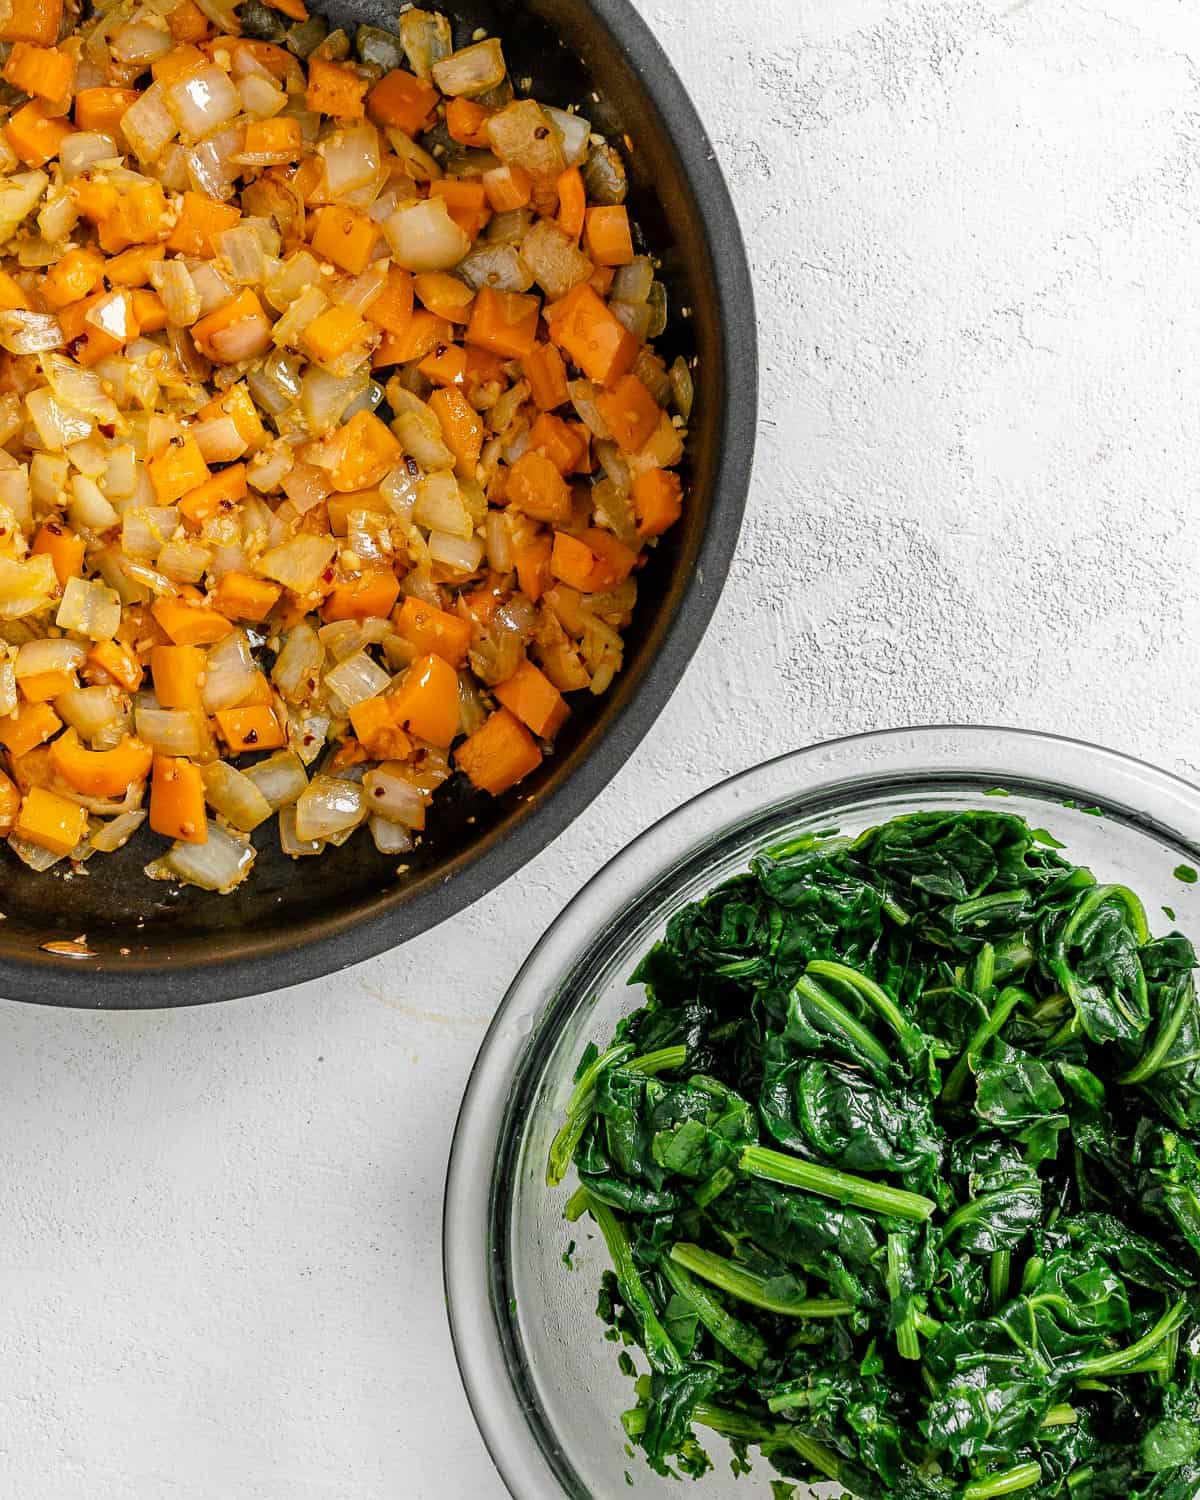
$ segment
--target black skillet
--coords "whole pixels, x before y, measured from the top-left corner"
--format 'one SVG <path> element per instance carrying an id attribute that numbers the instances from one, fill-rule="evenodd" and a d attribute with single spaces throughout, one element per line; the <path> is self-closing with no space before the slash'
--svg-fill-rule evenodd
<path id="1" fill-rule="evenodd" d="M 57 1005 L 146 1008 L 207 1002 L 294 984 L 373 956 L 445 920 L 512 875 L 511 900 L 519 903 L 521 870 L 584 809 L 631 755 L 675 688 L 710 619 L 737 541 L 749 478 L 756 412 L 756 350 L 750 277 L 733 209 L 709 141 L 681 83 L 628 0 L 429 0 L 453 18 L 458 46 L 479 26 L 502 39 L 512 78 L 532 80 L 532 95 L 563 107 L 573 103 L 611 138 L 629 137 L 630 207 L 651 250 L 662 258 L 672 317 L 659 351 L 698 357 L 685 515 L 640 576 L 638 615 L 627 637 L 626 668 L 606 697 L 581 705 L 578 697 L 554 753 L 535 776 L 500 800 L 474 793 L 457 778 L 436 798 L 426 836 L 397 879 L 395 858 L 379 856 L 365 831 L 321 857 L 292 861 L 281 854 L 274 819 L 254 835 L 260 853 L 250 878 L 228 898 L 146 880 L 140 871 L 163 842 L 143 831 L 120 853 L 90 859 L 85 874 L 33 874 L 5 851 L 0 856 L 0 996 Z M 331 25 L 394 27 L 393 12 L 367 0 L 334 0 L 321 6 Z M 93 958 L 66 958 L 43 948 L 84 934 Z"/>

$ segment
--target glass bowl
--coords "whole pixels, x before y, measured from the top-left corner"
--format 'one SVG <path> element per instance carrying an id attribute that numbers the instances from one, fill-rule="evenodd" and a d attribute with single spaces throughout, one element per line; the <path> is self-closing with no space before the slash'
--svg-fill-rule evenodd
<path id="1" fill-rule="evenodd" d="M 464 1099 L 451 1152 L 444 1221 L 444 1262 L 451 1331 L 464 1383 L 480 1430 L 505 1483 L 515 1499 L 667 1497 L 679 1484 L 655 1476 L 626 1442 L 619 1418 L 634 1396 L 594 1310 L 600 1274 L 608 1265 L 603 1243 L 587 1218 L 571 1226 L 561 1217 L 572 1183 L 551 1190 L 545 1183 L 546 1152 L 561 1119 L 580 1054 L 589 1042 L 606 1045 L 618 1020 L 643 1002 L 626 978 L 678 909 L 742 868 L 760 847 L 800 832 L 837 829 L 853 834 L 906 811 L 995 807 L 998 790 L 1007 794 L 1002 806 L 1062 840 L 1071 859 L 1140 892 L 1157 932 L 1173 927 L 1200 938 L 1200 886 L 1178 878 L 1177 867 L 1200 862 L 1200 788 L 1129 757 L 1084 743 L 1010 729 L 936 727 L 855 736 L 790 753 L 714 787 L 678 809 L 631 843 L 568 904 L 517 974 L 484 1042 Z M 770 1495 L 768 1464 L 760 1460 L 751 1476 L 734 1480 L 713 1433 L 702 1434 L 716 1468 L 687 1492 L 703 1500 L 746 1500 Z M 563 1257 L 571 1240 L 578 1241 L 569 1270 Z"/>

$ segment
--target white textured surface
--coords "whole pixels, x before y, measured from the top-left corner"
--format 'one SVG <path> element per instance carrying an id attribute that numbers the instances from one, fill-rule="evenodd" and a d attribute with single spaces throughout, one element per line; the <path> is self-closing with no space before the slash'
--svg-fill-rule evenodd
<path id="1" fill-rule="evenodd" d="M 438 1251 L 441 1182 L 454 1112 L 473 1055 L 504 982 L 562 902 L 623 841 L 686 794 L 795 742 L 909 721 L 996 720 L 1088 736 L 1200 774 L 1195 725 L 1200 532 L 1196 516 L 1200 226 L 1200 17 L 1180 0 L 642 0 L 646 14 L 693 91 L 731 179 L 757 275 L 763 363 L 761 444 L 749 520 L 731 583 L 704 647 L 654 734 L 587 815 L 518 879 L 447 928 L 335 979 L 223 1007 L 149 1015 L 54 1014 L 0 1003 L 0 1494 L 24 1500 L 486 1500 L 501 1495 L 461 1398 L 444 1325 Z"/>

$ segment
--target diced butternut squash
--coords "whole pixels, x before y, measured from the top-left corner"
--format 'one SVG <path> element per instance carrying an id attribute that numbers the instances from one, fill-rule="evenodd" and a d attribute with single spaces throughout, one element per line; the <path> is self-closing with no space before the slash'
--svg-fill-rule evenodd
<path id="1" fill-rule="evenodd" d="M 115 133 L 125 112 L 139 97 L 139 90 L 108 87 L 91 87 L 78 92 L 75 97 L 73 110 L 75 122 L 79 129 L 91 132 Z"/>
<path id="2" fill-rule="evenodd" d="M 437 316 L 456 324 L 466 324 L 469 320 L 475 293 L 460 279 L 447 273 L 435 272 L 415 275 L 414 288 L 417 296 L 425 307 Z"/>
<path id="3" fill-rule="evenodd" d="M 541 764 L 542 754 L 530 733 L 507 708 L 502 707 L 490 716 L 481 727 L 459 745 L 455 753 L 455 762 L 477 788 L 498 795 L 509 789 L 535 770 Z"/>
<path id="4" fill-rule="evenodd" d="M 384 75 L 374 86 L 367 97 L 366 108 L 372 119 L 383 125 L 396 127 L 411 136 L 419 134 L 439 100 L 438 92 L 427 83 L 402 70 L 392 70 Z"/>
<path id="5" fill-rule="evenodd" d="M 466 341 L 506 358 L 522 358 L 529 355 L 535 346 L 540 305 L 536 297 L 518 293 L 500 292 L 485 286 L 476 297 L 466 335 Z"/>
<path id="6" fill-rule="evenodd" d="M 198 417 L 209 420 L 223 416 L 230 416 L 251 453 L 258 449 L 266 439 L 266 430 L 259 416 L 253 400 L 244 382 L 238 382 L 202 408 Z"/>
<path id="7" fill-rule="evenodd" d="M 173 644 L 180 645 L 210 645 L 222 640 L 234 629 L 227 618 L 212 608 L 177 598 L 164 597 L 157 600 L 151 607 L 151 614 Z"/>
<path id="8" fill-rule="evenodd" d="M 444 441 L 455 458 L 455 471 L 462 478 L 474 478 L 481 453 L 484 431 L 483 420 L 456 386 L 446 386 L 434 392 L 429 401 L 430 407 L 438 418 Z"/>
<path id="9" fill-rule="evenodd" d="M 444 749 L 450 746 L 458 731 L 459 721 L 458 679 L 454 668 L 440 656 L 427 654 L 414 660 L 405 673 L 400 685 L 388 694 L 395 722 L 418 738 Z"/>
<path id="10" fill-rule="evenodd" d="M 335 489 L 343 494 L 376 487 L 400 459 L 403 451 L 399 442 L 389 428 L 372 412 L 361 410 L 337 434 L 340 452 L 338 461 L 330 476 Z"/>
<path id="11" fill-rule="evenodd" d="M 62 721 L 48 703 L 26 704 L 21 705 L 12 715 L 0 717 L 0 744 L 4 745 L 14 759 L 19 758 L 51 738 L 62 726 Z"/>
<path id="12" fill-rule="evenodd" d="M 555 534 L 550 566 L 553 575 L 569 586 L 582 592 L 590 592 L 590 583 L 597 560 L 596 556 L 587 544 L 578 538 L 561 531 Z"/>
<path id="13" fill-rule="evenodd" d="M 509 506 L 537 520 L 556 525 L 564 523 L 569 518 L 571 501 L 570 490 L 554 463 L 541 453 L 531 450 L 525 453 L 508 471 L 505 493 Z"/>
<path id="14" fill-rule="evenodd" d="M 87 813 L 85 808 L 63 796 L 42 787 L 32 787 L 23 799 L 12 831 L 18 837 L 60 856 L 68 854 L 80 844 L 87 831 Z"/>
<path id="15" fill-rule="evenodd" d="M 51 557 L 59 583 L 64 586 L 70 578 L 82 576 L 85 548 L 83 540 L 59 521 L 51 520 L 42 525 L 34 539 L 31 550 L 34 555 L 46 554 Z"/>
<path id="16" fill-rule="evenodd" d="M 657 430 L 661 409 L 644 383 L 631 373 L 617 380 L 611 391 L 603 393 L 597 397 L 596 404 L 616 442 L 624 453 L 637 453 Z"/>
<path id="17" fill-rule="evenodd" d="M 52 104 L 65 105 L 74 85 L 76 66 L 74 56 L 57 48 L 45 48 L 18 40 L 14 44 L 2 71 L 3 78 L 15 88 Z"/>
<path id="18" fill-rule="evenodd" d="M 574 288 L 563 298 L 546 309 L 552 339 L 563 349 L 588 378 L 605 385 L 612 385 L 630 370 L 639 350 L 638 342 L 590 287 L 585 283 Z"/>
<path id="19" fill-rule="evenodd" d="M 309 62 L 306 102 L 308 110 L 341 119 L 361 118 L 364 113 L 363 99 L 368 87 L 368 80 L 359 76 L 352 68 L 314 57 Z"/>
<path id="20" fill-rule="evenodd" d="M 493 111 L 466 97 L 454 97 L 447 102 L 445 116 L 447 132 L 453 140 L 476 149 L 491 151 L 491 142 L 484 128 Z"/>
<path id="21" fill-rule="evenodd" d="M 559 178 L 557 184 L 559 204 L 558 223 L 570 240 L 578 240 L 585 229 L 587 203 L 586 188 L 582 175 L 578 167 L 573 167 L 566 170 Z"/>
<path id="22" fill-rule="evenodd" d="M 60 670 L 51 670 L 44 672 L 26 675 L 19 679 L 18 685 L 21 693 L 27 702 L 38 703 L 50 701 L 77 686 L 74 673 Z"/>
<path id="23" fill-rule="evenodd" d="M 379 695 L 358 703 L 350 708 L 350 719 L 364 759 L 387 760 L 403 760 L 411 756 L 414 746 L 411 737 L 396 724 L 389 699 L 391 695 Z"/>
<path id="24" fill-rule="evenodd" d="M 540 535 L 523 547 L 514 551 L 513 558 L 520 589 L 536 604 L 550 585 L 550 562 L 552 554 L 552 541 L 547 535 Z"/>
<path id="25" fill-rule="evenodd" d="M 514 675 L 492 689 L 495 698 L 540 739 L 553 739 L 569 715 L 569 708 L 562 695 L 537 666 L 525 659 Z"/>
<path id="26" fill-rule="evenodd" d="M 152 830 L 174 840 L 199 844 L 207 842 L 207 821 L 202 771 L 187 758 L 160 756 L 154 758 L 149 811 L 149 824 Z"/>
<path id="27" fill-rule="evenodd" d="M 173 438 L 162 453 L 148 464 L 147 468 L 159 505 L 170 505 L 206 481 L 210 473 L 194 437 L 188 435 Z"/>
<path id="28" fill-rule="evenodd" d="M 198 527 L 221 513 L 232 513 L 235 503 L 247 495 L 246 467 L 242 462 L 226 467 L 187 491 L 178 501 L 178 508 L 186 521 Z"/>
<path id="29" fill-rule="evenodd" d="M 12 0 L 7 19 L 0 26 L 0 39 L 13 42 L 27 42 L 46 47 L 53 46 L 58 37 L 63 17 L 63 0 Z"/>
<path id="30" fill-rule="evenodd" d="M 682 510 L 682 483 L 677 472 L 661 469 L 648 469 L 635 476 L 632 488 L 632 496 L 639 534 L 644 537 L 655 537 L 661 535 L 679 520 Z"/>
<path id="31" fill-rule="evenodd" d="M 588 443 L 579 428 L 547 412 L 542 412 L 530 431 L 529 440 L 530 448 L 548 458 L 563 476 L 578 472 L 587 452 Z"/>
<path id="32" fill-rule="evenodd" d="M 395 616 L 395 631 L 420 654 L 435 654 L 457 669 L 465 664 L 473 633 L 471 623 L 456 615 L 408 595 Z"/>
<path id="33" fill-rule="evenodd" d="M 59 154 L 63 141 L 73 133 L 73 127 L 59 117 L 50 116 L 44 103 L 36 99 L 32 99 L 12 114 L 4 127 L 4 133 L 10 147 L 21 162 L 32 168 L 42 167 Z"/>
<path id="34" fill-rule="evenodd" d="M 331 364 L 367 337 L 368 329 L 355 309 L 345 305 L 334 305 L 318 315 L 305 330 L 302 336 L 306 350 L 316 362 L 323 364 Z"/>
<path id="35" fill-rule="evenodd" d="M 569 398 L 569 391 L 565 364 L 561 353 L 555 345 L 538 343 L 522 359 L 522 370 L 530 386 L 534 401 L 542 411 L 552 411 L 566 403 Z"/>
<path id="36" fill-rule="evenodd" d="M 273 709 L 261 705 L 220 710 L 214 715 L 220 733 L 232 754 L 282 748 L 287 739 Z"/>
<path id="37" fill-rule="evenodd" d="M 462 179 L 445 177 L 435 180 L 430 186 L 430 196 L 441 198 L 445 203 L 450 218 L 472 239 L 478 236 L 491 218 L 492 212 L 483 183 L 478 179 Z"/>
<path id="38" fill-rule="evenodd" d="M 21 796 L 20 791 L 8 776 L 0 771 L 0 837 L 6 837 L 13 827 L 20 808 Z"/>
<path id="39" fill-rule="evenodd" d="M 386 283 L 382 292 L 368 304 L 363 313 L 366 320 L 390 334 L 403 335 L 412 321 L 414 297 L 413 279 L 411 274 L 395 266 L 389 266 Z"/>
<path id="40" fill-rule="evenodd" d="M 628 213 L 625 205 L 602 205 L 587 208 L 583 237 L 583 250 L 596 265 L 613 267 L 627 265 L 635 258 Z"/>
<path id="41" fill-rule="evenodd" d="M 212 258 L 216 253 L 212 239 L 213 235 L 236 226 L 241 217 L 241 211 L 235 205 L 218 202 L 203 195 L 189 190 L 184 192 L 179 218 L 166 243 L 169 250 L 182 254 Z"/>
<path id="42" fill-rule="evenodd" d="M 364 213 L 346 205 L 329 205 L 318 210 L 311 242 L 315 253 L 345 270 L 358 274 L 365 270 L 371 260 L 382 233 L 380 226 Z"/>
<path id="43" fill-rule="evenodd" d="M 347 619 L 377 618 L 386 619 L 395 604 L 400 588 L 399 580 L 391 569 L 376 569 L 365 573 L 354 579 L 336 584 L 322 605 L 322 616 L 328 622 Z"/>
<path id="44" fill-rule="evenodd" d="M 203 711 L 203 689 L 207 665 L 207 653 L 199 647 L 192 645 L 155 645 L 150 652 L 150 664 L 155 696 L 161 707 Z"/>
<path id="45" fill-rule="evenodd" d="M 214 608 L 231 620 L 264 621 L 282 594 L 282 586 L 238 571 L 232 571 L 223 575 L 213 592 L 212 603 Z"/>

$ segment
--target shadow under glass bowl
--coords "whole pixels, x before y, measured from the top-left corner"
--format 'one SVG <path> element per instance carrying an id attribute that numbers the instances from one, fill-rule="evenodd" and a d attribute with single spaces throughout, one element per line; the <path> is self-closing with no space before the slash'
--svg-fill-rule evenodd
<path id="1" fill-rule="evenodd" d="M 793 752 L 734 778 L 688 802 L 629 845 L 575 897 L 539 942 L 511 987 L 486 1037 L 466 1092 L 452 1146 L 444 1216 L 444 1268 L 451 1331 L 468 1398 L 491 1455 L 515 1500 L 542 1500 L 559 1493 L 580 1500 L 674 1495 L 679 1482 L 660 1479 L 626 1449 L 619 1415 L 635 1398 L 594 1310 L 600 1274 L 610 1263 L 591 1221 L 568 1225 L 561 1215 L 572 1184 L 550 1190 L 544 1181 L 547 1152 L 571 1092 L 575 1068 L 587 1043 L 608 1044 L 618 1020 L 642 1004 L 642 990 L 626 980 L 677 910 L 744 868 L 761 847 L 799 834 L 836 829 L 852 835 L 897 815 L 918 810 L 987 808 L 1015 813 L 1060 839 L 1069 858 L 1139 892 L 1158 932 L 1175 927 L 1200 941 L 1200 885 L 1183 883 L 1174 870 L 1200 860 L 1200 789 L 1162 770 L 1094 745 L 1009 729 L 936 727 L 857 736 Z M 746 1500 L 769 1493 L 765 1461 L 750 1478 L 732 1479 L 718 1438 L 703 1433 L 716 1470 L 687 1489 L 703 1500 Z M 578 1242 L 570 1271 L 562 1260 L 570 1240 Z"/>
<path id="2" fill-rule="evenodd" d="M 671 323 L 656 346 L 669 362 L 680 354 L 695 361 L 696 401 L 684 466 L 688 496 L 682 521 L 665 536 L 639 577 L 639 604 L 626 639 L 625 667 L 606 696 L 579 703 L 540 771 L 501 799 L 473 792 L 461 777 L 434 801 L 425 837 L 398 880 L 395 859 L 379 855 L 365 832 L 317 859 L 291 860 L 281 854 L 274 819 L 255 834 L 258 859 L 250 878 L 228 898 L 146 880 L 141 869 L 163 846 L 144 830 L 120 853 L 91 859 L 84 875 L 37 875 L 0 850 L 0 997 L 65 1005 L 136 1008 L 201 1003 L 294 984 L 376 955 L 448 918 L 522 868 L 581 812 L 629 757 L 673 692 L 711 617 L 737 542 L 749 479 L 756 417 L 756 341 L 750 276 L 734 210 L 708 137 L 677 75 L 629 0 L 442 0 L 429 2 L 452 17 L 459 46 L 480 26 L 501 38 L 513 78 L 528 80 L 533 96 L 563 107 L 576 103 L 597 129 L 628 142 L 631 211 L 668 291 Z M 329 0 L 317 8 L 348 31 L 361 21 L 394 28 L 396 11 L 373 0 Z M 94 958 L 64 958 L 41 946 L 83 935 Z"/>

